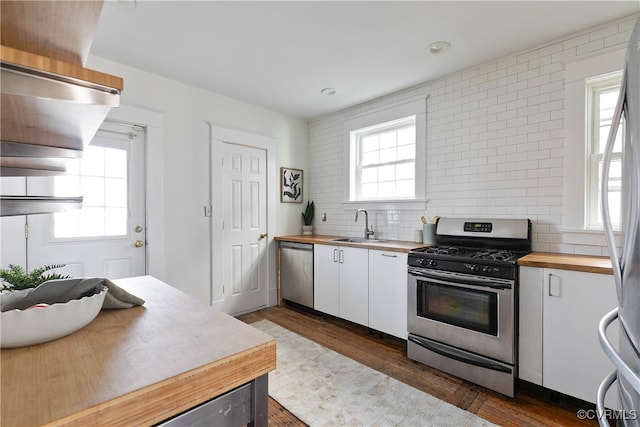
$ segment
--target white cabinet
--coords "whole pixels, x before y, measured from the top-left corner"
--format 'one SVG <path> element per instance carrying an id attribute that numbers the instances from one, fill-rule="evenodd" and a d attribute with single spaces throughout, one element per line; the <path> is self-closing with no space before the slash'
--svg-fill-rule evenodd
<path id="1" fill-rule="evenodd" d="M 314 308 L 319 311 L 345 319 L 363 325 L 368 326 L 368 250 L 356 248 L 321 245 L 315 245 L 314 252 Z"/>
<path id="2" fill-rule="evenodd" d="M 520 267 L 520 291 L 519 360 L 520 378 L 539 384 L 547 388 L 594 403 L 599 384 L 613 368 L 600 346 L 598 339 L 598 324 L 603 316 L 617 306 L 617 300 L 613 276 L 609 275 L 556 269 Z M 618 330 L 615 324 L 609 328 L 609 336 L 612 343 L 618 343 Z M 605 403 L 609 407 L 618 408 L 614 394 L 610 392 Z"/>
<path id="3" fill-rule="evenodd" d="M 374 250 L 369 250 L 369 304 L 368 309 L 369 327 L 376 330 L 407 340 L 407 253 L 393 252 Z"/>
<path id="4" fill-rule="evenodd" d="M 337 247 L 322 245 L 314 245 L 314 309 L 333 316 L 339 316 L 339 281 L 338 260 L 339 250 Z"/>
<path id="5" fill-rule="evenodd" d="M 598 324 L 603 316 L 617 306 L 617 300 L 613 276 L 609 275 L 552 269 L 544 269 L 543 311 L 543 386 L 594 403 L 596 399 L 598 386 L 613 368 L 600 346 L 598 339 Z M 611 327 L 609 335 L 612 342 L 618 343 L 617 328 Z M 608 406 L 616 406 L 612 402 L 608 402 Z"/>

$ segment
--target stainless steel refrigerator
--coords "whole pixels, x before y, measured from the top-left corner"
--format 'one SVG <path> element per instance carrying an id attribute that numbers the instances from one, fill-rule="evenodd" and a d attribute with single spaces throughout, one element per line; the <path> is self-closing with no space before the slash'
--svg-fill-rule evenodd
<path id="1" fill-rule="evenodd" d="M 640 426 L 640 18 L 635 24 L 627 51 L 625 67 L 620 94 L 604 154 L 601 189 L 603 221 L 613 268 L 618 301 L 618 307 L 604 317 L 600 323 L 599 338 L 602 347 L 615 368 L 599 387 L 597 399 L 598 418 L 601 426 L 608 426 L 609 422 L 605 418 L 617 421 L 618 426 Z M 608 185 L 609 167 L 613 145 L 622 115 L 625 119 L 623 159 L 622 215 L 623 235 L 622 249 L 617 248 L 614 239 L 608 207 Z M 604 396 L 610 387 L 612 393 L 617 391 L 622 411 L 611 413 L 604 408 Z M 606 336 L 606 327 L 617 319 L 620 327 L 618 350 L 613 347 Z"/>

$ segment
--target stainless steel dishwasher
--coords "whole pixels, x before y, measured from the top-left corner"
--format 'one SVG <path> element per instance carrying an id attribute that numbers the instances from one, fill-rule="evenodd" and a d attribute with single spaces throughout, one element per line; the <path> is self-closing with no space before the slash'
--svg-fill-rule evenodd
<path id="1" fill-rule="evenodd" d="M 311 308 L 314 306 L 313 255 L 313 244 L 309 244 L 289 242 L 280 242 L 280 283 L 282 299 L 289 301 Z"/>

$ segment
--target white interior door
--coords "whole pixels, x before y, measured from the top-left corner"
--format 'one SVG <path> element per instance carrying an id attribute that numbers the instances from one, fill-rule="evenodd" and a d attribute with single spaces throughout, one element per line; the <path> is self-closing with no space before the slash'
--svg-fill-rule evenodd
<path id="1" fill-rule="evenodd" d="M 223 277 L 223 310 L 230 314 L 238 314 L 251 311 L 267 305 L 268 301 L 267 244 L 267 224 L 266 151 L 261 149 L 227 143 L 225 143 L 223 158 Z"/>
<path id="2" fill-rule="evenodd" d="M 29 270 L 44 265 L 65 264 L 64 268 L 56 271 L 76 277 L 105 277 L 113 279 L 146 274 L 146 242 L 144 176 L 144 152 L 145 132 L 143 128 L 115 122 L 105 122 L 85 151 L 82 158 L 69 162 L 66 175 L 57 177 L 31 177 L 27 179 L 27 190 L 29 194 L 52 194 L 58 196 L 71 196 L 84 195 L 83 208 L 60 213 L 28 216 L 27 262 Z"/>

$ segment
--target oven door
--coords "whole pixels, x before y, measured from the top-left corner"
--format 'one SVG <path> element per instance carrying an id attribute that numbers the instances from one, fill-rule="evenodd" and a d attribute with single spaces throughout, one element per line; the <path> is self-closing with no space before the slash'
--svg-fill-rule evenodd
<path id="1" fill-rule="evenodd" d="M 515 355 L 514 330 L 514 281 L 450 272 L 409 267 L 408 284 L 408 332 L 413 334 L 510 364 L 514 364 Z"/>

